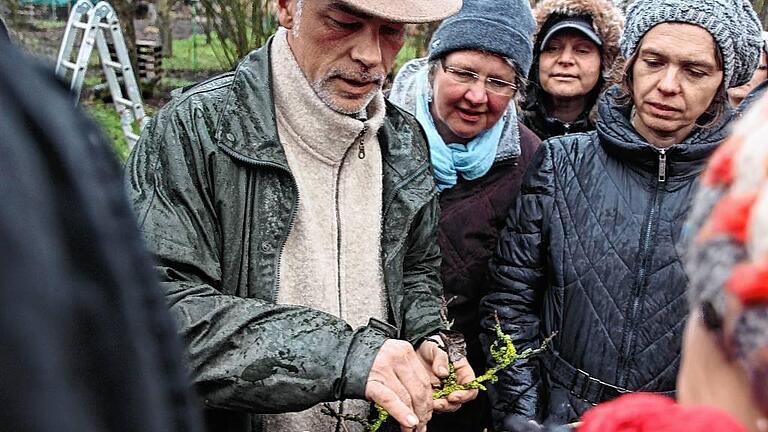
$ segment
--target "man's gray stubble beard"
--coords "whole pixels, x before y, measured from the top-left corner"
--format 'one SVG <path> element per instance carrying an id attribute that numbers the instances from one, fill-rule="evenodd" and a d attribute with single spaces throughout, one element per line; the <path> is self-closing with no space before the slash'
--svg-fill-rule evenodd
<path id="1" fill-rule="evenodd" d="M 329 84 L 330 80 L 326 79 L 322 79 L 312 84 L 312 88 L 318 96 L 329 108 L 342 114 L 349 115 L 355 114 L 360 112 L 367 107 L 369 103 L 373 100 L 377 93 L 381 91 L 381 86 L 378 87 L 370 91 L 363 99 L 359 107 L 355 109 L 351 109 L 343 107 L 337 104 L 335 100 Z"/>

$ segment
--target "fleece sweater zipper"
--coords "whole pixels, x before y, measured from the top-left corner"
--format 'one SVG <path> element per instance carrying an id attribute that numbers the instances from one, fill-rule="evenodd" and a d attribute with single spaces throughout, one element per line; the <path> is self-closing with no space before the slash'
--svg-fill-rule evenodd
<path id="1" fill-rule="evenodd" d="M 358 146 L 358 158 L 360 159 L 364 159 L 366 155 L 365 150 L 364 137 L 368 130 L 368 126 L 366 124 L 357 136 L 355 140 L 357 142 Z"/>
<path id="2" fill-rule="evenodd" d="M 342 221 L 340 211 L 340 188 L 341 172 L 348 154 L 350 150 L 357 144 L 360 146 L 364 136 L 369 126 L 365 125 L 355 139 L 345 152 L 343 156 L 336 172 L 334 199 L 336 221 L 337 239 L 336 262 L 337 266 L 336 271 L 336 283 L 338 295 L 339 318 L 345 319 L 343 308 L 343 303 L 342 282 L 341 278 L 342 270 L 341 254 L 342 248 Z M 358 156 L 361 160 L 365 157 L 364 150 L 358 150 L 363 153 L 362 157 Z"/>
<path id="3" fill-rule="evenodd" d="M 617 385 L 621 387 L 626 387 L 628 376 L 628 368 L 634 347 L 636 332 L 636 325 L 641 305 L 641 301 L 645 293 L 646 281 L 655 229 L 658 222 L 663 188 L 666 178 L 667 165 L 666 154 L 667 149 L 659 149 L 658 175 L 656 179 L 647 220 L 642 233 L 641 247 L 638 254 L 638 269 L 632 294 L 631 306 L 628 318 L 625 324 L 621 355 L 620 366 L 618 370 Z"/>
<path id="4" fill-rule="evenodd" d="M 365 159 L 365 154 L 363 144 L 364 135 L 368 130 L 368 126 L 365 125 L 345 153 L 343 157 L 336 173 L 336 177 L 334 199 L 337 233 L 337 237 L 336 264 L 337 264 L 336 275 L 338 298 L 339 317 L 345 320 L 343 305 L 342 278 L 341 279 L 342 269 L 341 255 L 342 247 L 342 232 L 340 208 L 340 188 L 341 172 L 350 149 L 354 147 L 357 142 L 358 146 L 358 159 Z M 341 415 L 345 413 L 344 401 L 339 402 L 338 411 Z M 340 432 L 341 421 L 337 421 L 336 432 Z"/>

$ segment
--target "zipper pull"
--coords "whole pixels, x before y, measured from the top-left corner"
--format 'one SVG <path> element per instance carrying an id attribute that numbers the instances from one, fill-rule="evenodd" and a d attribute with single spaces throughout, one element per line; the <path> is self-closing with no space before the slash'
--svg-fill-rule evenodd
<path id="1" fill-rule="evenodd" d="M 366 124 L 362 130 L 361 130 L 356 139 L 357 142 L 358 140 L 358 158 L 360 159 L 364 159 L 366 155 L 365 156 L 364 136 L 367 131 L 368 131 L 368 127 Z"/>
<path id="2" fill-rule="evenodd" d="M 666 181 L 666 149 L 659 149 L 659 159 L 658 178 L 658 182 L 662 183 Z"/>

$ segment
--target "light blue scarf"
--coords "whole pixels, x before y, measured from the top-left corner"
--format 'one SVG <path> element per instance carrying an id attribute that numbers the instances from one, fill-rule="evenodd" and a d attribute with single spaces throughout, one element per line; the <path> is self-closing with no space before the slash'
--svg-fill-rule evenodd
<path id="1" fill-rule="evenodd" d="M 495 159 L 499 142 L 503 132 L 506 114 L 493 127 L 482 132 L 466 144 L 454 143 L 446 144 L 438 132 L 429 109 L 428 92 L 428 83 L 423 83 L 420 97 L 416 97 L 416 105 L 415 116 L 424 129 L 428 140 L 438 193 L 456 185 L 459 175 L 468 180 L 473 180 L 481 177 L 489 171 Z"/>

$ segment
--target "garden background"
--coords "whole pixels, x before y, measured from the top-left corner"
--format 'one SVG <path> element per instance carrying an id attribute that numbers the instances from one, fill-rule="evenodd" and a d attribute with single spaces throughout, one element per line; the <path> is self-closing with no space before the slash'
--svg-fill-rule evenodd
<path id="1" fill-rule="evenodd" d="M 145 112 L 150 116 L 167 102 L 173 89 L 187 86 L 232 68 L 238 60 L 251 50 L 262 45 L 276 28 L 276 0 L 109 0 L 119 17 L 124 36 L 142 92 Z M 54 66 L 73 0 L 0 0 L 0 15 L 8 26 L 12 39 L 25 50 Z M 90 60 L 80 102 L 103 128 L 113 143 L 116 154 L 122 161 L 128 156 L 129 149 L 120 126 L 119 118 L 111 102 L 95 49 Z M 424 54 L 435 25 L 414 25 L 408 27 L 405 45 L 398 55 L 393 73 L 406 61 Z M 150 78 L 139 78 L 139 72 L 148 66 L 137 63 L 135 40 L 156 47 L 155 71 Z M 768 0 L 752 0 L 753 4 L 765 27 L 768 23 Z M 624 10 L 628 0 L 613 0 Z"/>

